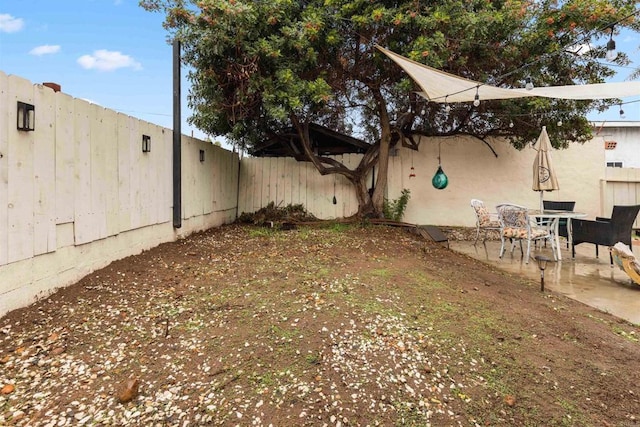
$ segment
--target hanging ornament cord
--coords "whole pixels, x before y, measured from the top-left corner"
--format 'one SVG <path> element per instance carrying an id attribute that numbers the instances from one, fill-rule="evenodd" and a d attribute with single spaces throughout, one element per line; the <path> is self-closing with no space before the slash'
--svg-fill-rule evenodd
<path id="1" fill-rule="evenodd" d="M 411 152 L 411 171 L 409 177 L 410 178 L 414 177 L 416 176 L 414 167 L 413 150 Z"/>

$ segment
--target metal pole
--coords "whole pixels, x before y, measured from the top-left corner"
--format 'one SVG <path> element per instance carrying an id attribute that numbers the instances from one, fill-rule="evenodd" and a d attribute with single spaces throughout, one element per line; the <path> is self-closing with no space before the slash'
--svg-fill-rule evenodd
<path id="1" fill-rule="evenodd" d="M 181 88 L 180 65 L 180 43 L 177 39 L 173 41 L 173 158 L 173 228 L 181 228 L 182 224 L 181 211 Z"/>

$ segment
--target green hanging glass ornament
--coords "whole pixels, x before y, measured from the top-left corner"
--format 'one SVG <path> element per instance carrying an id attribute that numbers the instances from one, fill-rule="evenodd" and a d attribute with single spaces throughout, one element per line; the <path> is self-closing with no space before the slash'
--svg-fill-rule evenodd
<path id="1" fill-rule="evenodd" d="M 446 188 L 448 184 L 448 178 L 444 172 L 443 171 L 441 166 L 439 164 L 439 166 L 436 173 L 433 177 L 432 179 L 432 183 L 433 187 L 440 190 Z"/>

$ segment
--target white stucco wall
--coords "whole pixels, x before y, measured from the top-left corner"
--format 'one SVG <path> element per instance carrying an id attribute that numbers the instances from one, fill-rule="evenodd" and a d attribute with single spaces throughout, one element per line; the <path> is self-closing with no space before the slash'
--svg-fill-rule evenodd
<path id="1" fill-rule="evenodd" d="M 498 156 L 494 156 L 489 147 L 479 140 L 466 137 L 436 138 L 424 138 L 418 152 L 402 147 L 398 149 L 397 156 L 391 158 L 389 178 L 389 199 L 398 198 L 403 187 L 411 190 L 411 197 L 403 221 L 420 224 L 475 226 L 475 218 L 469 201 L 473 198 L 482 199 L 490 209 L 500 203 L 509 202 L 532 207 L 539 207 L 540 193 L 532 191 L 533 163 L 536 152 L 531 146 L 519 151 L 504 141 L 494 141 L 489 143 Z M 586 212 L 590 217 L 602 215 L 601 188 L 605 169 L 604 151 L 601 144 L 592 142 L 584 144 L 571 144 L 570 149 L 553 151 L 552 155 L 560 187 L 560 191 L 544 193 L 544 198 L 550 200 L 576 200 L 576 211 Z M 449 186 L 442 190 L 435 189 L 430 182 L 438 167 L 438 144 L 440 148 L 442 167 L 449 179 Z M 412 163 L 416 177 L 410 178 Z"/>

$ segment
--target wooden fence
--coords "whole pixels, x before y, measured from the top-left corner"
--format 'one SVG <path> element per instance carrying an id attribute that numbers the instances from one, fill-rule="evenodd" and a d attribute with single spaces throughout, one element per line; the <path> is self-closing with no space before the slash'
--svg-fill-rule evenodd
<path id="1" fill-rule="evenodd" d="M 173 194 L 172 131 L 102 107 L 17 77 L 0 73 L 0 315 L 9 310 L 26 304 L 54 289 L 74 282 L 87 273 L 112 261 L 201 230 L 233 221 L 236 217 L 239 159 L 237 154 L 205 142 L 183 135 L 181 143 L 182 194 L 181 213 L 183 224 L 181 229 L 173 229 Z M 31 107 L 33 130 L 20 130 L 17 125 L 22 103 Z M 143 138 L 148 144 L 148 150 L 143 150 Z"/>
<path id="2" fill-rule="evenodd" d="M 322 176 L 310 162 L 299 162 L 291 158 L 244 158 L 241 162 L 239 185 L 238 213 L 256 211 L 272 202 L 277 206 L 295 205 L 300 204 L 304 206 L 306 210 L 321 219 L 328 219 L 348 217 L 356 213 L 358 209 L 358 205 L 353 186 L 343 177 L 335 174 Z M 362 156 L 353 154 L 334 157 L 351 168 L 356 167 Z"/>
<path id="3" fill-rule="evenodd" d="M 640 169 L 636 168 L 612 168 L 608 167 L 606 171 L 605 179 L 603 181 L 602 196 L 604 216 L 608 217 L 612 210 L 614 205 L 636 205 L 640 204 Z M 640 219 L 637 218 L 634 224 L 634 229 L 640 229 Z"/>

